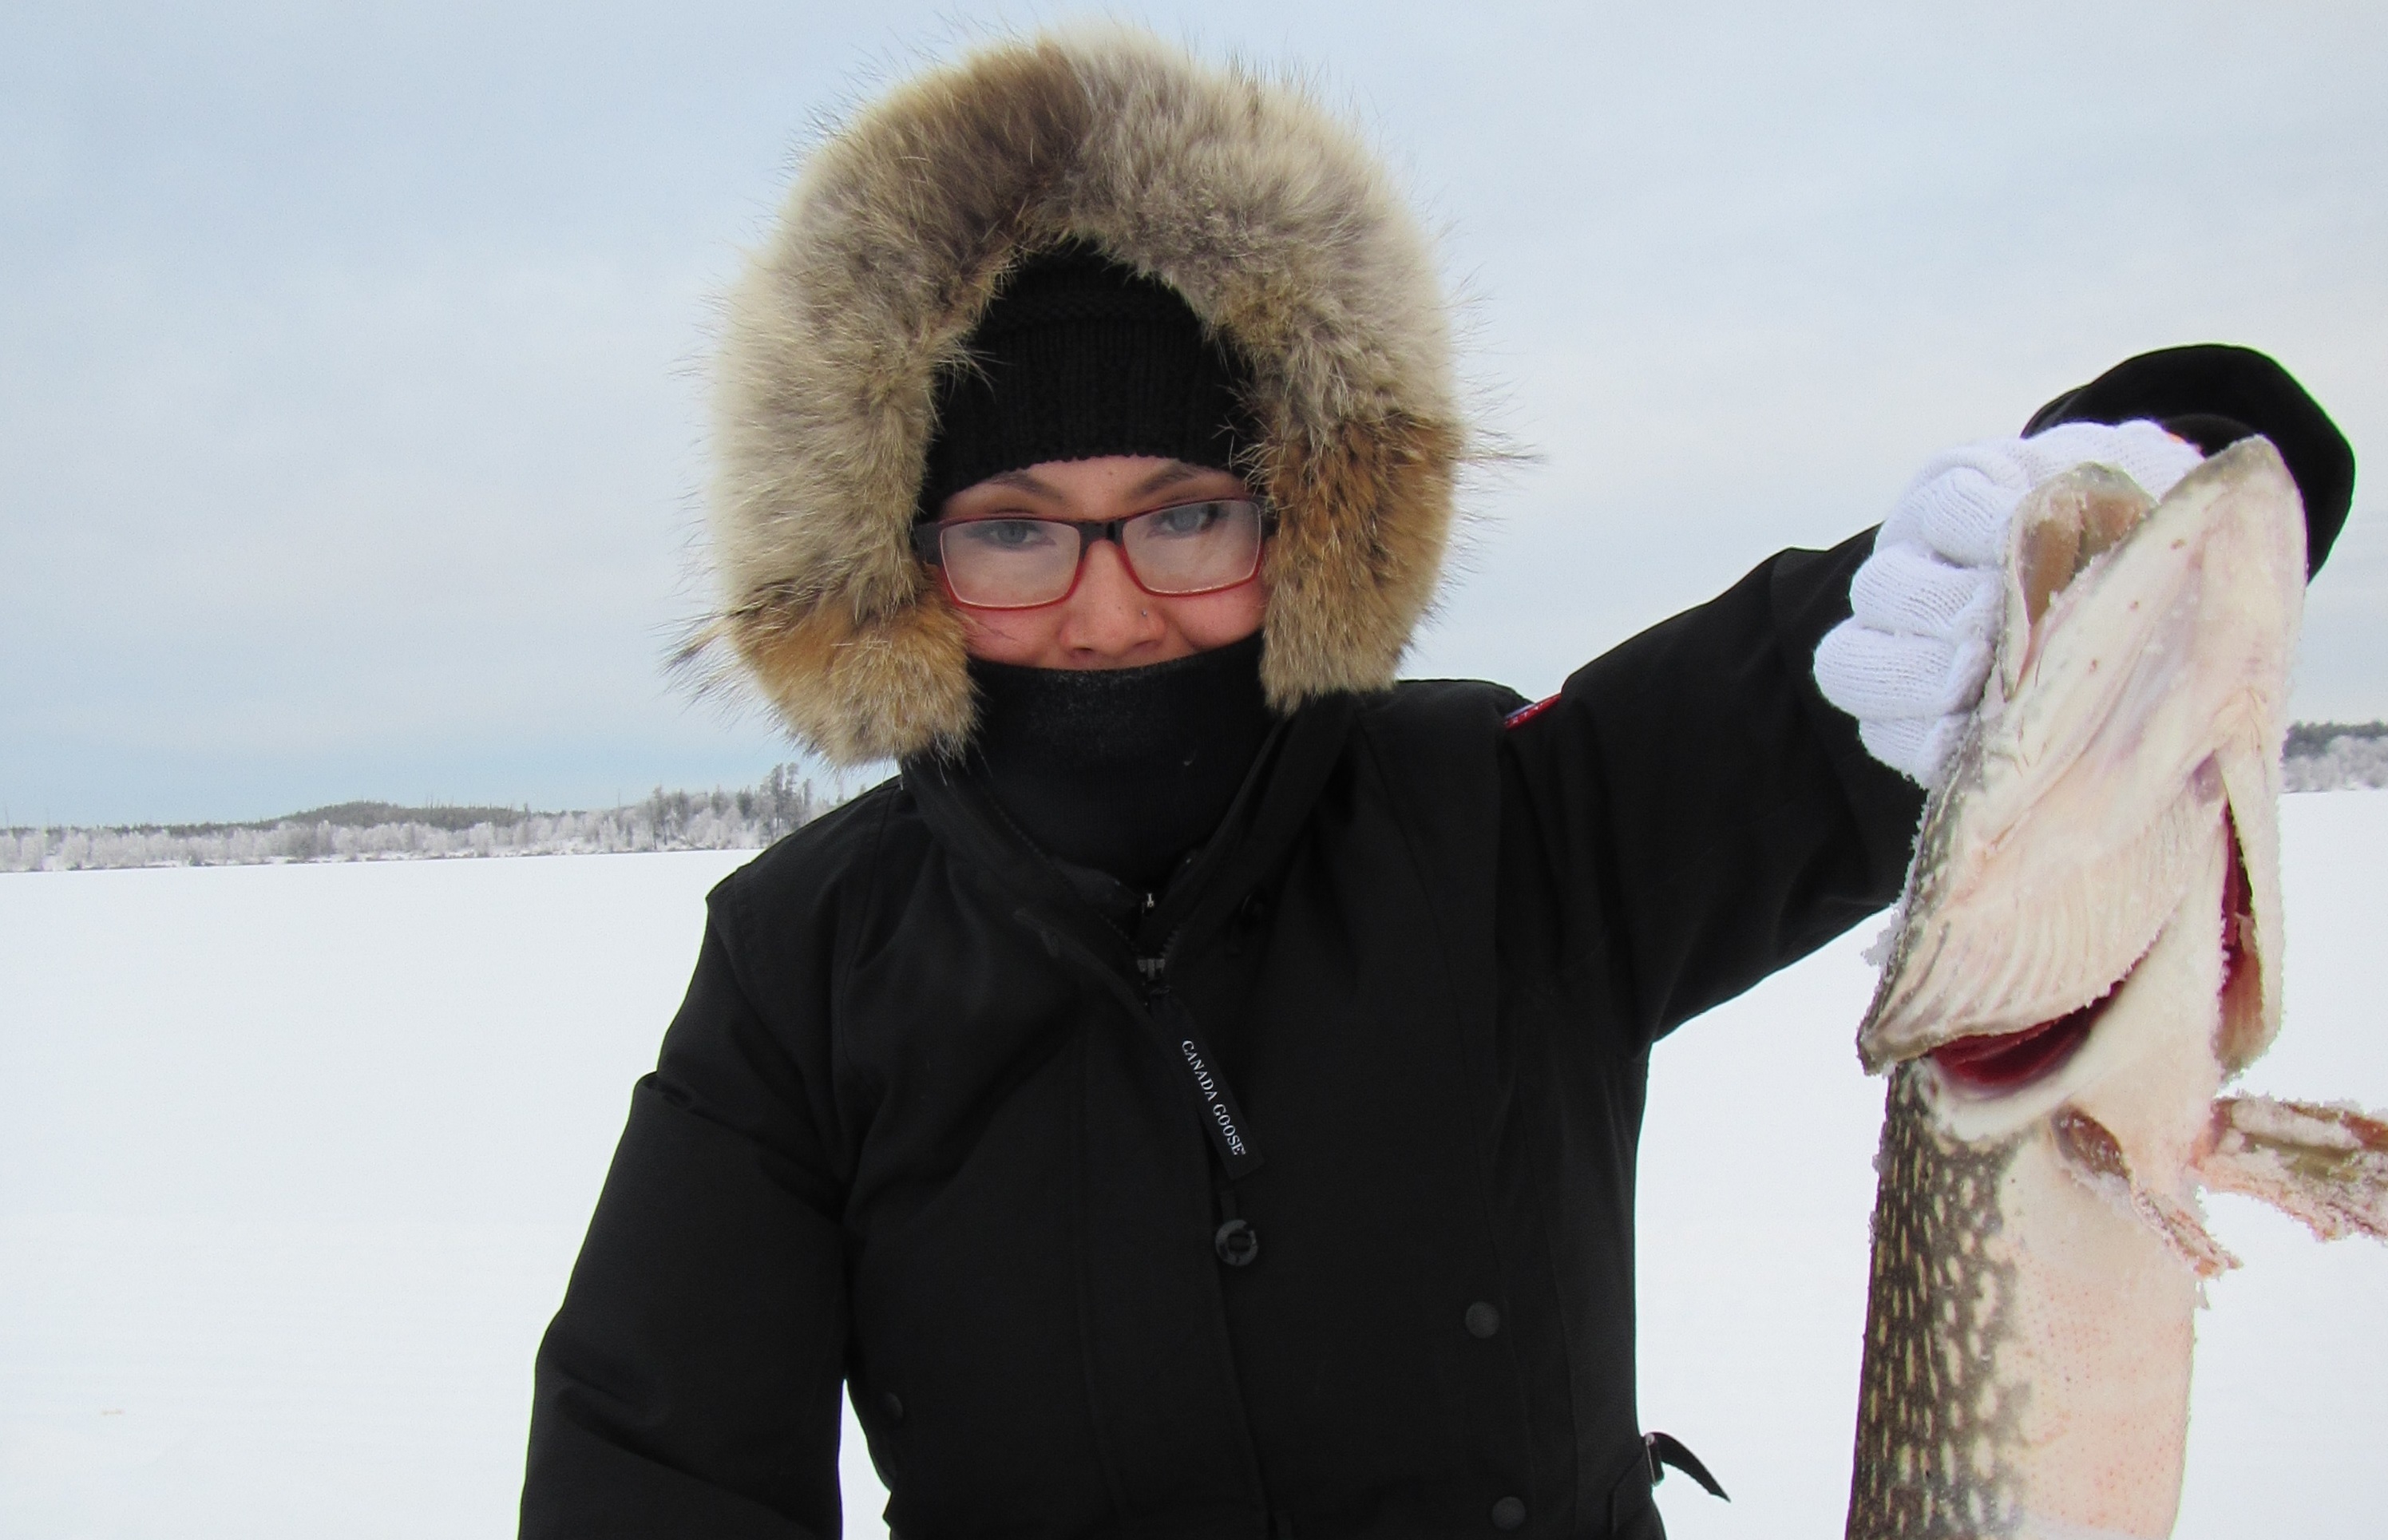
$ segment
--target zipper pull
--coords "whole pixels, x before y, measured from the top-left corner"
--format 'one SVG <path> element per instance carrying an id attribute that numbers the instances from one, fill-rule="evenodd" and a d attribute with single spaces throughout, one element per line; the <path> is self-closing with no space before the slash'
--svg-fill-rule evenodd
<path id="1" fill-rule="evenodd" d="M 1262 1159 L 1251 1144 L 1239 1110 L 1184 1002 L 1174 999 L 1165 976 L 1166 953 L 1135 959 L 1145 1009 L 1171 1046 L 1171 1057 L 1180 1063 L 1210 1138 L 1230 1179 L 1238 1179 L 1259 1167 Z"/>

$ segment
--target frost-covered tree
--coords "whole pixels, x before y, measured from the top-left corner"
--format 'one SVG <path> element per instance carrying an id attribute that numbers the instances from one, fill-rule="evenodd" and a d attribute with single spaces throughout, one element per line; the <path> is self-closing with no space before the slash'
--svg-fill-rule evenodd
<path id="1" fill-rule="evenodd" d="M 349 803 L 250 824 L 0 830 L 0 872 L 97 870 L 171 865 L 260 864 L 309 861 L 613 853 L 685 849 L 760 849 L 836 805 L 792 765 L 782 764 L 753 787 L 697 793 L 657 789 L 641 803 L 609 809 L 553 813 L 506 808 L 410 808 L 377 803 Z"/>

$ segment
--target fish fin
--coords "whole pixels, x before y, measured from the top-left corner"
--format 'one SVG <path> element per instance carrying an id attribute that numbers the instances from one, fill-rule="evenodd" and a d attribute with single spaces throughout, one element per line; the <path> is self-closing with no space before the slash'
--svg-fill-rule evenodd
<path id="1" fill-rule="evenodd" d="M 2076 1178 L 2115 1207 L 2145 1226 L 2201 1279 L 2210 1279 L 2239 1266 L 2241 1261 L 2210 1234 L 2193 1201 L 2145 1188 L 2135 1177 L 2119 1141 L 2103 1125 L 2077 1108 L 2065 1107 L 2051 1119 L 2056 1147 Z"/>
<path id="2" fill-rule="evenodd" d="M 2222 1098 L 2215 1103 L 2211 1150 L 2200 1157 L 2196 1170 L 2208 1188 L 2257 1199 L 2296 1218 L 2325 1241 L 2357 1232 L 2388 1241 L 2388 1120 L 2346 1104 L 2315 1104 L 2248 1096 Z"/>

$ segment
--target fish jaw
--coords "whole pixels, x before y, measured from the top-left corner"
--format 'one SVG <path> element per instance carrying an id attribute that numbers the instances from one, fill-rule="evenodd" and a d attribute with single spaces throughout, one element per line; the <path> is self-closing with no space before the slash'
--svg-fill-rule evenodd
<path id="1" fill-rule="evenodd" d="M 2224 1057 L 2234 1069 L 2267 1045 L 2279 1024 L 2278 784 L 2289 657 L 2301 614 L 2304 567 L 2303 504 L 2275 450 L 2253 439 L 2211 458 L 2037 609 L 2018 577 L 2064 499 L 2107 510 L 2117 493 L 2078 472 L 2034 493 L 2018 514 L 1999 660 L 1947 783 L 1928 803 L 1888 964 L 1860 1035 L 1861 1057 L 1874 1073 L 1961 1038 L 2024 1032 L 2086 1008 L 2111 992 L 2151 948 L 2208 858 L 2217 807 L 2227 808 L 2246 876 L 2251 922 L 2240 948 L 2252 973 L 2245 1010 L 2225 1025 Z"/>
<path id="2" fill-rule="evenodd" d="M 1949 1133 L 1975 1142 L 2004 1138 L 2070 1105 L 2086 1112 L 2117 1133 L 2137 1169 L 2179 1169 L 2205 1139 L 2208 1106 L 2225 1075 L 2213 1045 L 2223 1030 L 2225 1000 L 2238 972 L 2225 945 L 2225 931 L 2240 918 L 2224 913 L 2231 899 L 2236 852 L 2219 793 L 2215 792 L 2190 855 L 2193 874 L 2152 943 L 2106 993 L 2043 1037 L 1965 1037 L 1915 1060 L 1918 1089 Z M 1983 1078 L 1967 1051 L 2018 1039 L 2039 1046 L 2055 1041 L 2033 1074 L 2010 1079 Z"/>

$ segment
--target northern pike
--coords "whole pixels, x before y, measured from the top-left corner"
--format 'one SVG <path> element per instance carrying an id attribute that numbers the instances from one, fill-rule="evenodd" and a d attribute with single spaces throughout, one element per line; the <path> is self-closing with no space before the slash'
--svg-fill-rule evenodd
<path id="1" fill-rule="evenodd" d="M 2293 480 L 2268 442 L 2250 439 L 2209 459 L 2158 504 L 2116 471 L 2084 466 L 2033 492 L 2013 522 L 1996 659 L 1947 782 L 1928 801 L 1881 978 L 1858 1041 L 1867 1069 L 1888 1075 L 1848 1535 L 1852 1538 L 2004 1536 L 2070 1540 L 2168 1536 L 2180 1495 L 2193 1334 L 2202 1281 L 2237 1264 L 2204 1227 L 2200 1189 L 2249 1193 L 2290 1212 L 2325 1239 L 2354 1231 L 2388 1239 L 2388 1123 L 2352 1109 L 2219 1094 L 2279 1032 L 2283 948 L 2278 816 L 2288 676 L 2306 579 L 2304 513 Z"/>

